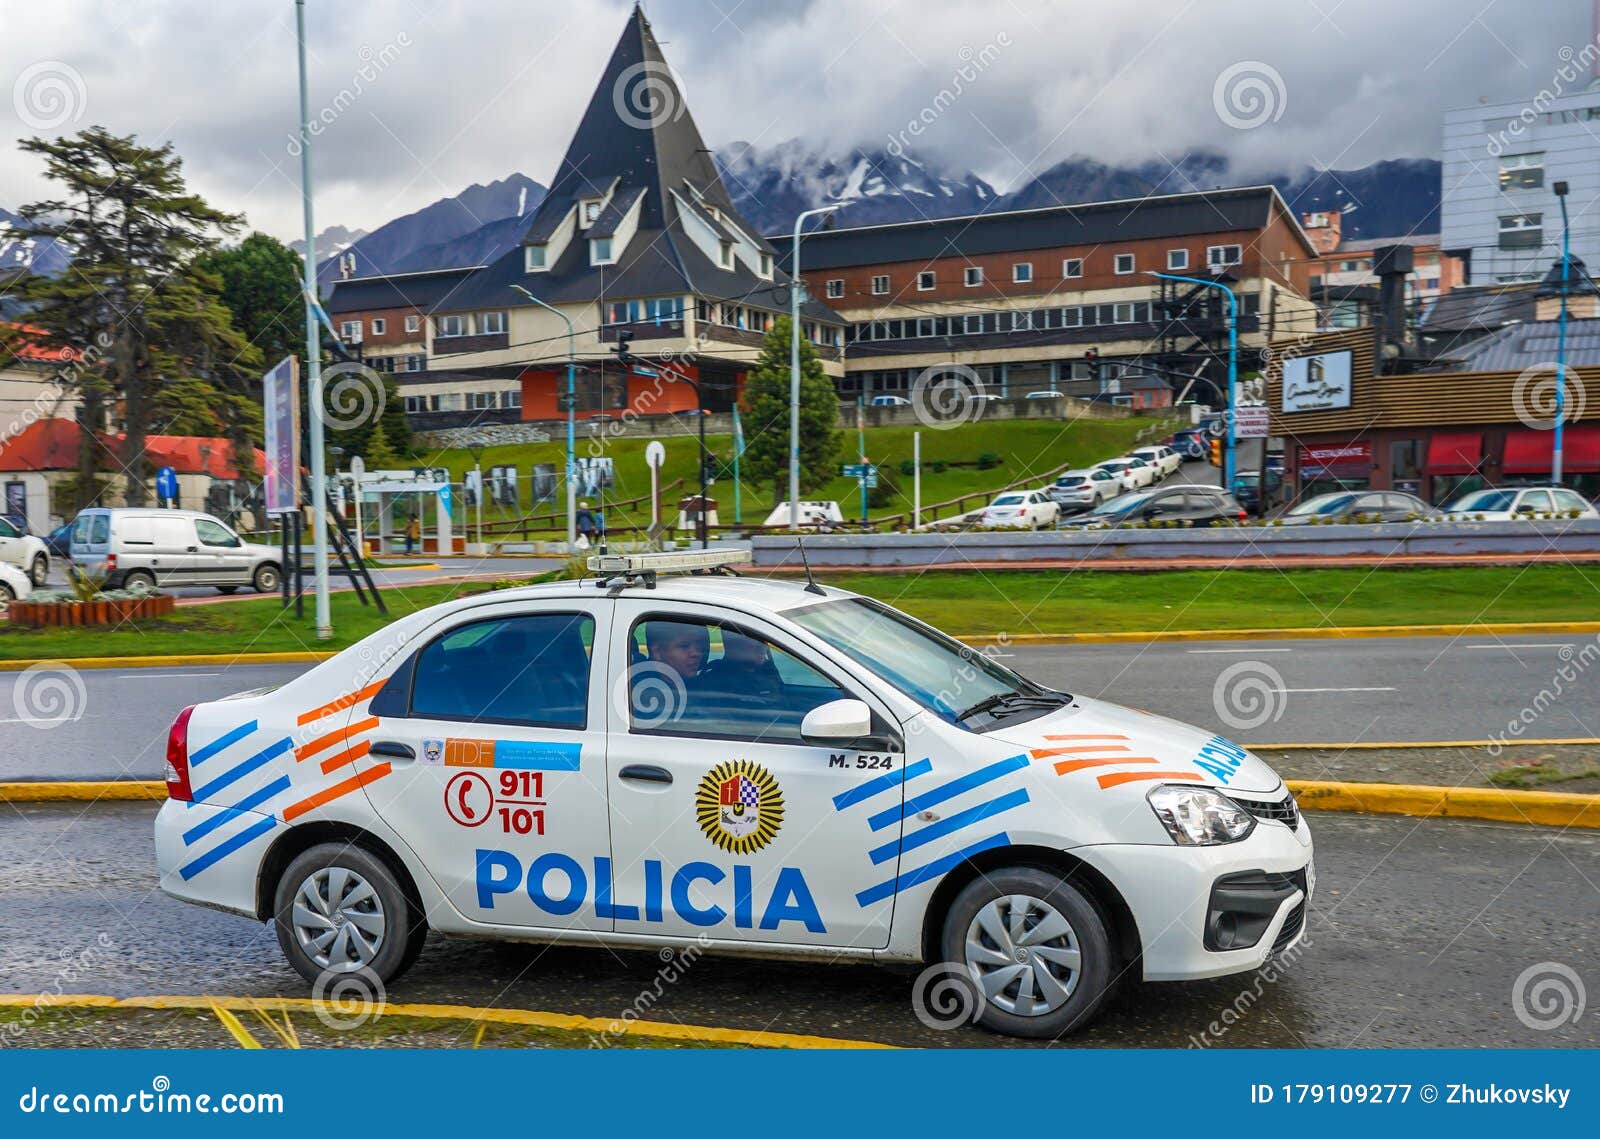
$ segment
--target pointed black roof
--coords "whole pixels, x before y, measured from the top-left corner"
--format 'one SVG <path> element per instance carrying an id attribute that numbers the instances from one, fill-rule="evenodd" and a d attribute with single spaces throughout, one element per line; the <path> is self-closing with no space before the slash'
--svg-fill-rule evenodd
<path id="1" fill-rule="evenodd" d="M 1583 260 L 1575 255 L 1568 255 L 1566 270 L 1566 291 L 1569 296 L 1600 294 L 1600 289 L 1588 274 Z M 1563 281 L 1563 261 L 1557 258 L 1535 291 L 1538 297 L 1561 296 Z"/>

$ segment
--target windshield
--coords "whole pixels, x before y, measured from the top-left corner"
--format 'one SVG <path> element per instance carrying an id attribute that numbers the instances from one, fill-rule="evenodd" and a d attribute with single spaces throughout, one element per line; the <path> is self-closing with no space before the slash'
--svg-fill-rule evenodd
<path id="1" fill-rule="evenodd" d="M 993 501 L 992 506 L 1010 506 L 1020 504 L 1023 500 L 1023 496 L 1019 494 L 1000 495 Z"/>
<path id="2" fill-rule="evenodd" d="M 1142 491 L 1121 495 L 1107 501 L 1090 511 L 1091 516 L 1098 515 L 1102 516 L 1119 515 L 1139 507 L 1150 500 L 1154 495 L 1155 491 Z"/>
<path id="3" fill-rule="evenodd" d="M 1331 494 L 1333 495 L 1320 496 L 1304 501 L 1287 512 L 1291 515 L 1300 516 L 1315 514 L 1330 514 L 1346 508 L 1353 502 L 1356 496 L 1352 494 Z"/>
<path id="4" fill-rule="evenodd" d="M 1480 490 L 1460 498 L 1447 509 L 1454 511 L 1499 511 L 1510 510 L 1515 494 L 1512 490 Z"/>
<path id="5" fill-rule="evenodd" d="M 790 611 L 785 615 L 946 721 L 955 723 L 960 713 L 981 701 L 998 696 L 1041 696 L 1048 691 L 990 659 L 983 651 L 965 645 L 916 622 L 884 604 L 867 598 L 849 598 L 825 602 Z"/>

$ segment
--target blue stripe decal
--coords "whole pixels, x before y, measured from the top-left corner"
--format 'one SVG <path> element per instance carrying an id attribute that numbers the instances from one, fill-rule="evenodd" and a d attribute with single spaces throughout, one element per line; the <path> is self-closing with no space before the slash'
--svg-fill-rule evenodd
<path id="1" fill-rule="evenodd" d="M 581 743 L 513 741 L 499 740 L 494 742 L 493 757 L 495 768 L 561 771 L 580 771 Z"/>
<path id="2" fill-rule="evenodd" d="M 189 754 L 188 761 L 191 767 L 200 763 L 249 735 L 257 729 L 257 721 L 251 721 L 237 727 Z"/>
<path id="3" fill-rule="evenodd" d="M 248 796 L 232 807 L 217 808 L 211 816 L 184 833 L 182 837 L 185 846 L 190 845 L 225 823 L 255 808 L 290 787 L 291 783 L 287 776 L 281 776 Z"/>
<path id="4" fill-rule="evenodd" d="M 197 803 L 202 802 L 210 795 L 229 785 L 287 751 L 292 746 L 292 739 L 285 737 L 238 764 L 205 786 L 194 791 L 192 801 Z"/>
<path id="5" fill-rule="evenodd" d="M 926 826 L 895 842 L 889 842 L 871 851 L 870 856 L 873 865 L 893 859 L 897 854 L 912 850 L 973 824 L 1029 802 L 1028 790 L 1019 788 L 997 798 L 962 811 Z"/>
<path id="6" fill-rule="evenodd" d="M 836 810 L 843 810 L 879 793 L 900 785 L 905 781 L 932 770 L 931 760 L 925 758 L 901 769 L 867 781 L 835 796 L 832 800 Z"/>
<path id="7" fill-rule="evenodd" d="M 255 824 L 235 834 L 181 868 L 179 874 L 186 881 L 198 874 L 217 862 L 273 829 L 278 824 L 274 816 L 266 816 Z"/>
<path id="8" fill-rule="evenodd" d="M 893 807 L 869 818 L 869 825 L 872 830 L 880 830 L 920 811 L 1027 766 L 1029 762 L 1028 757 L 1024 754 L 996 762 L 962 777 L 950 781 L 905 801 L 903 806 Z"/>
<path id="9" fill-rule="evenodd" d="M 973 855 L 993 848 L 1009 845 L 1009 837 L 1004 831 L 979 842 L 861 892 L 856 895 L 859 907 L 864 907 L 940 876 Z"/>

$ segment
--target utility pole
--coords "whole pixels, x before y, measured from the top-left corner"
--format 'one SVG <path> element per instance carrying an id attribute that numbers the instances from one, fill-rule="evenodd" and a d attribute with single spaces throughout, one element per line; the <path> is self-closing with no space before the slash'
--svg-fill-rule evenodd
<path id="1" fill-rule="evenodd" d="M 1570 235 L 1566 200 L 1568 185 L 1566 181 L 1556 181 L 1552 187 L 1560 205 L 1563 229 L 1562 250 L 1561 301 L 1558 331 L 1557 372 L 1554 432 L 1552 442 L 1552 485 L 1561 486 L 1563 476 L 1563 456 L 1566 374 L 1566 338 L 1570 269 Z"/>
<path id="2" fill-rule="evenodd" d="M 302 194 L 305 234 L 304 274 L 303 284 L 306 313 L 306 340 L 308 383 L 308 401 L 311 406 L 310 430 L 314 576 L 316 638 L 324 640 L 332 637 L 329 589 L 329 553 L 327 543 L 327 508 L 326 457 L 324 451 L 323 397 L 320 361 L 320 337 L 316 313 L 317 297 L 317 270 L 312 189 L 310 117 L 306 57 L 305 0 L 296 0 L 296 16 L 299 83 Z"/>
<path id="3" fill-rule="evenodd" d="M 800 240 L 802 227 L 806 219 L 813 216 L 830 214 L 842 207 L 834 205 L 801 212 L 795 219 L 793 231 L 790 271 L 791 329 L 791 386 L 789 474 L 789 522 L 791 528 L 797 528 L 799 523 L 800 385 L 800 300 L 803 287 L 800 271 Z"/>
<path id="4" fill-rule="evenodd" d="M 510 287 L 522 293 L 528 300 L 552 313 L 566 323 L 568 347 L 566 409 L 567 428 L 566 451 L 567 546 L 569 553 L 575 549 L 576 529 L 575 523 L 576 503 L 575 412 L 576 404 L 575 381 L 575 333 L 572 321 L 565 313 L 535 296 L 523 286 L 513 284 Z"/>

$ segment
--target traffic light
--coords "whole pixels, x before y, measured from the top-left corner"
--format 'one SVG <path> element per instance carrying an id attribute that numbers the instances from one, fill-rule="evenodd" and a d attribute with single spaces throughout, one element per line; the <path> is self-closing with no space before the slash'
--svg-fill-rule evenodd
<path id="1" fill-rule="evenodd" d="M 1211 465 L 1219 467 L 1223 466 L 1223 440 L 1219 437 L 1214 437 L 1209 440 L 1209 449 L 1208 460 Z"/>
<path id="2" fill-rule="evenodd" d="M 1084 352 L 1084 360 L 1088 373 L 1088 378 L 1098 386 L 1100 379 L 1100 365 L 1098 349 L 1091 347 Z"/>
<path id="3" fill-rule="evenodd" d="M 635 334 L 631 329 L 618 329 L 615 351 L 619 363 L 625 367 L 631 366 L 630 344 Z"/>

